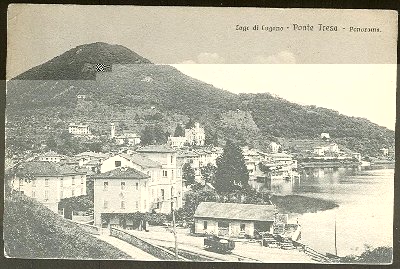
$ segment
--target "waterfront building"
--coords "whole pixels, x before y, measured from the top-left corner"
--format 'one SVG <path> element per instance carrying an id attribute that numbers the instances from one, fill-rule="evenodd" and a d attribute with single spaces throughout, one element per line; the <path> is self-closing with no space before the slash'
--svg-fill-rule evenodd
<path id="1" fill-rule="evenodd" d="M 259 232 L 273 232 L 273 225 L 275 218 L 275 209 L 273 205 L 265 205 L 245 204 L 231 203 L 201 202 L 197 208 L 194 215 L 195 229 L 194 228 L 196 234 L 214 234 L 219 236 L 238 237 L 247 235 L 251 237 L 255 235 L 255 229 Z"/>

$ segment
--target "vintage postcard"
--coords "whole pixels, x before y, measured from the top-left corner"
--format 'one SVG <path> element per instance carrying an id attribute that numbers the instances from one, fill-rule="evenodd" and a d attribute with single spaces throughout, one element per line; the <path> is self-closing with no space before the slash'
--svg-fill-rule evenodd
<path id="1" fill-rule="evenodd" d="M 108 259 L 159 261 L 281 263 L 344 263 L 391 264 L 393 255 L 393 228 L 395 143 L 397 12 L 388 10 L 354 10 L 109 6 L 12 4 L 8 9 L 7 76 L 5 174 L 4 255 L 9 258 Z"/>

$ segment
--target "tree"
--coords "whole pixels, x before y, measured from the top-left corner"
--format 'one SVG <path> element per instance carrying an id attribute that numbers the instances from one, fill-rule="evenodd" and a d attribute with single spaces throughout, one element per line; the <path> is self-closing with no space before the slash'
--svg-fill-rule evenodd
<path id="1" fill-rule="evenodd" d="M 195 172 L 193 168 L 192 168 L 190 163 L 185 163 L 182 168 L 182 177 L 185 182 L 186 187 L 187 186 L 192 185 L 196 183 L 195 178 Z"/>
<path id="2" fill-rule="evenodd" d="M 185 128 L 188 129 L 193 128 L 195 125 L 195 123 L 192 119 L 191 117 L 187 123 L 186 122 Z"/>
<path id="3" fill-rule="evenodd" d="M 146 126 L 144 130 L 142 131 L 141 136 L 141 143 L 142 145 L 161 144 L 165 144 L 167 141 L 167 136 L 168 134 L 164 132 L 160 125 L 155 125 L 153 126 Z"/>
<path id="4" fill-rule="evenodd" d="M 216 192 L 215 191 L 205 190 L 199 190 L 193 191 L 194 190 L 187 192 L 184 197 L 184 204 L 183 208 L 179 211 L 179 215 L 184 219 L 189 221 L 193 221 L 193 217 L 196 210 L 198 206 L 201 202 L 214 202 L 218 201 L 218 196 Z"/>
<path id="5" fill-rule="evenodd" d="M 249 176 L 241 148 L 234 144 L 229 140 L 225 144 L 224 150 L 221 156 L 217 160 L 217 167 L 215 177 L 215 187 L 218 193 L 225 192 L 232 192 L 238 189 L 247 188 L 248 184 Z"/>
<path id="6" fill-rule="evenodd" d="M 359 263 L 368 264 L 372 263 L 374 264 L 387 263 L 391 263 L 393 260 L 393 249 L 392 247 L 380 246 L 382 247 L 373 248 L 370 246 L 366 245 L 365 250 L 360 256 L 350 255 L 342 258 L 341 261 L 343 263 Z"/>
<path id="7" fill-rule="evenodd" d="M 201 168 L 201 173 L 203 180 L 207 183 L 215 184 L 215 175 L 217 167 L 212 164 L 213 163 L 208 163 L 206 166 L 202 167 Z"/>
<path id="8" fill-rule="evenodd" d="M 182 124 L 177 124 L 176 129 L 175 127 L 174 137 L 184 137 L 185 135 L 185 133 L 181 125 Z"/>

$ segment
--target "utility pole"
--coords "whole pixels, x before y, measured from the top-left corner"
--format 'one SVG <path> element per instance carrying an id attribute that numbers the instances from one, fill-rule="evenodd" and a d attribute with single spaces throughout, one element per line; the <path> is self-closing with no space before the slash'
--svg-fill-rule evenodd
<path id="1" fill-rule="evenodd" d="M 334 229 L 335 233 L 335 254 L 337 257 L 337 238 L 336 223 L 336 213 L 335 216 L 335 231 Z"/>
<path id="2" fill-rule="evenodd" d="M 175 242 L 175 257 L 178 261 L 179 258 L 178 253 L 178 245 L 176 229 L 175 218 L 174 207 L 174 203 L 173 199 L 176 198 L 178 197 L 174 197 L 174 198 L 172 198 L 171 203 L 172 219 L 173 231 Z"/>

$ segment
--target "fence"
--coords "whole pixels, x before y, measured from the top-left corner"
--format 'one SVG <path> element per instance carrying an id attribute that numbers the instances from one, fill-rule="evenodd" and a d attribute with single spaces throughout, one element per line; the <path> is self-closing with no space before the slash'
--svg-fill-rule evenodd
<path id="1" fill-rule="evenodd" d="M 294 241 L 292 241 L 294 246 L 300 248 L 304 251 L 304 253 L 308 255 L 313 259 L 317 261 L 324 262 L 336 262 L 336 260 L 332 259 L 331 260 L 328 256 L 317 251 L 308 246 L 298 242 Z"/>
<path id="2" fill-rule="evenodd" d="M 168 250 L 157 246 L 150 243 L 131 234 L 115 227 L 111 227 L 110 230 L 110 235 L 126 242 L 133 245 L 138 248 L 148 253 L 161 260 L 176 260 L 175 253 L 172 252 Z M 188 260 L 184 258 L 180 256 L 179 256 L 179 260 L 185 261 Z"/>

